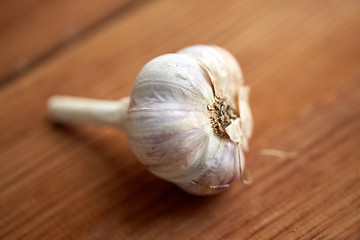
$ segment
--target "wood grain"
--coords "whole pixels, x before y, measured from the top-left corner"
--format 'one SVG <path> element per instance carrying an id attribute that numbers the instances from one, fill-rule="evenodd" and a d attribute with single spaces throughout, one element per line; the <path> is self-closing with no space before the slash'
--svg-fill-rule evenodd
<path id="1" fill-rule="evenodd" d="M 88 1 L 82 0 L 78 1 L 64 0 L 49 1 L 39 0 L 7 0 L 1 2 L 0 15 L 0 50 L 2 55 L 0 58 L 0 83 L 12 80 L 37 65 L 44 61 L 64 46 L 67 45 L 84 34 L 93 30 L 98 24 L 109 20 L 127 7 L 132 1 L 126 0 L 117 1 L 113 0 L 97 1 Z"/>
<path id="2" fill-rule="evenodd" d="M 95 29 L 70 43 L 65 42 L 59 50 L 0 88 L 0 239 L 360 239 L 360 107 L 360 14 L 359 1 L 218 1 L 163 1 L 144 2 L 103 22 L 94 18 L 89 26 L 97 24 Z M 124 134 L 113 129 L 90 126 L 55 126 L 47 120 L 45 106 L 47 98 L 55 93 L 107 99 L 116 99 L 130 94 L 132 84 L 140 68 L 151 58 L 196 43 L 214 43 L 229 49 L 241 63 L 246 81 L 252 88 L 250 99 L 255 121 L 255 131 L 246 157 L 254 182 L 250 187 L 238 183 L 222 194 L 211 197 L 194 197 L 183 192 L 176 187 L 153 176 L 139 163 L 131 152 Z M 295 159 L 284 159 L 260 155 L 260 150 L 270 148 L 299 153 Z M 53 50 L 39 46 L 43 43 L 34 41 L 38 53 L 45 54 Z M 13 55 L 5 51 L 1 58 L 10 61 Z M 59 44 L 59 38 L 46 40 L 53 46 Z M 55 10 L 53 19 L 61 19 Z M 38 1 L 39 7 L 47 4 Z"/>

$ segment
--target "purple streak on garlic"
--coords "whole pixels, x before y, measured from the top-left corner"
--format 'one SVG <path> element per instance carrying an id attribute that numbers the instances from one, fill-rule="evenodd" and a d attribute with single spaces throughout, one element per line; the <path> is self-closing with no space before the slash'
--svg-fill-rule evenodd
<path id="1" fill-rule="evenodd" d="M 64 97 L 56 97 L 49 102 L 50 113 L 54 120 L 65 122 L 73 120 L 83 122 L 97 122 L 119 127 L 125 131 L 130 146 L 137 158 L 155 175 L 161 178 L 174 183 L 187 192 L 198 195 L 206 195 L 216 193 L 221 191 L 243 176 L 244 164 L 244 157 L 243 150 L 248 150 L 248 141 L 251 136 L 253 124 L 248 100 L 249 88 L 244 85 L 241 69 L 233 56 L 226 50 L 216 46 L 197 45 L 180 50 L 175 54 L 168 54 L 157 57 L 146 64 L 140 72 L 135 82 L 130 100 L 120 100 L 122 107 L 117 110 L 118 115 L 114 114 L 114 108 L 110 106 L 104 110 L 91 102 L 96 100 L 83 100 L 72 106 L 64 104 Z M 104 114 L 111 117 L 100 118 Z M 128 108 L 126 117 L 124 111 Z"/>

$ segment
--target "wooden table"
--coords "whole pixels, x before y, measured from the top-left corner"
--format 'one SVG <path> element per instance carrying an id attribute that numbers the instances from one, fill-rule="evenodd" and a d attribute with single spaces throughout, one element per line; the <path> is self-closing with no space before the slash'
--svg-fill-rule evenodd
<path id="1" fill-rule="evenodd" d="M 1 3 L 0 14 L 0 239 L 360 239 L 360 2 L 356 0 L 340 1 L 290 1 L 286 0 L 266 1 L 200 1 L 61 0 L 55 1 L 33 0 L 8 0 Z M 242 65 L 246 81 L 252 88 L 250 100 L 255 121 L 254 133 L 246 158 L 253 177 L 253 185 L 236 184 L 229 190 L 213 197 L 197 197 L 186 194 L 173 185 L 154 177 L 137 160 L 130 150 L 124 133 L 109 128 L 73 125 L 69 127 L 56 126 L 47 121 L 46 102 L 51 95 L 60 94 L 107 99 L 117 99 L 130 94 L 132 84 L 142 66 L 153 57 L 199 43 L 219 44 L 231 51 Z M 275 149 L 298 154 L 290 159 L 262 155 L 263 149 Z"/>

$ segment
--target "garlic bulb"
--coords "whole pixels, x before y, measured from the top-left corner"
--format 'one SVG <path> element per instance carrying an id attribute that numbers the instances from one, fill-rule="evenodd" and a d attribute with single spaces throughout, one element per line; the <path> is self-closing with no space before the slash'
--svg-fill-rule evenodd
<path id="1" fill-rule="evenodd" d="M 115 126 L 125 130 L 130 147 L 141 163 L 145 165 L 152 173 L 161 178 L 174 183 L 187 192 L 198 195 L 206 195 L 216 193 L 230 186 L 232 182 L 243 177 L 243 172 L 245 165 L 243 150 L 248 150 L 248 141 L 251 136 L 253 124 L 250 108 L 248 102 L 249 88 L 244 85 L 241 69 L 233 56 L 226 50 L 217 46 L 198 45 L 185 48 L 174 54 L 165 54 L 152 60 L 144 66 L 136 79 L 130 99 L 126 98 L 116 101 L 103 101 L 56 96 L 51 98 L 49 102 L 50 117 L 59 122 L 67 122 L 71 121 L 100 123 Z"/>

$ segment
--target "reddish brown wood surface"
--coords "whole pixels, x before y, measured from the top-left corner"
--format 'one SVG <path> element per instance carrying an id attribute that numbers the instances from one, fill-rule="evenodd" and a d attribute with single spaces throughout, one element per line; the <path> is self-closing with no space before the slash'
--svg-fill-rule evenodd
<path id="1" fill-rule="evenodd" d="M 0 34 L 1 49 L 0 66 L 2 77 L 13 72 L 17 57 L 29 52 L 35 60 L 40 56 L 48 56 L 23 72 L 9 79 L 0 88 L 0 239 L 360 239 L 360 107 L 360 3 L 356 1 L 181 1 L 148 1 L 138 2 L 114 15 L 108 10 L 118 3 L 91 2 L 86 4 L 91 10 L 76 31 L 80 36 L 69 42 L 60 37 L 50 37 L 39 41 L 25 29 L 28 21 L 25 12 L 34 14 L 39 20 L 51 16 L 55 22 L 67 22 L 60 28 L 52 28 L 52 24 L 44 24 L 42 31 L 60 36 L 62 31 L 77 21 L 77 14 L 64 17 L 54 3 L 34 0 L 23 5 L 12 1 L 3 1 L 0 27 L 9 34 Z M 197 43 L 208 43 L 220 45 L 231 51 L 242 65 L 246 81 L 252 88 L 250 100 L 255 121 L 254 135 L 250 143 L 250 152 L 245 156 L 253 178 L 252 186 L 246 186 L 239 182 L 220 195 L 209 197 L 194 197 L 183 192 L 176 187 L 153 176 L 138 162 L 128 146 L 124 133 L 108 128 L 74 125 L 67 127 L 55 126 L 48 121 L 46 114 L 46 100 L 50 95 L 63 94 L 108 99 L 116 99 L 130 94 L 132 84 L 140 68 L 151 58 Z M 276 149 L 299 153 L 294 159 L 284 159 L 260 155 L 261 149 Z M 62 1 L 71 12 L 82 8 L 73 1 Z M 82 33 L 87 27 L 93 30 Z"/>
<path id="2" fill-rule="evenodd" d="M 91 2 L 84 0 L 75 1 L 69 0 L 46 1 L 42 0 L 6 0 L 1 2 L 0 13 L 0 49 L 2 57 L 0 59 L 0 81 L 10 81 L 39 64 L 46 61 L 52 55 L 61 49 L 86 33 L 91 33 L 98 25 L 109 21 L 114 17 L 119 14 L 130 4 L 131 0 L 122 0 L 118 1 L 112 0 L 96 0 Z"/>

